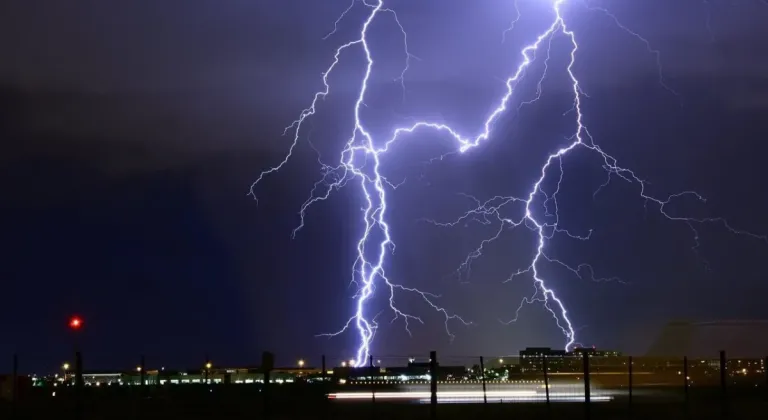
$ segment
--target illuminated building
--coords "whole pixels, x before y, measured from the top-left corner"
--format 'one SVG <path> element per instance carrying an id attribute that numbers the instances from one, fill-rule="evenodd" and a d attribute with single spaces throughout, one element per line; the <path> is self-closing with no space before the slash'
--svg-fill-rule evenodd
<path id="1" fill-rule="evenodd" d="M 417 362 L 411 359 L 406 366 L 387 367 L 377 366 L 373 368 L 369 367 L 346 367 L 335 368 L 333 372 L 335 380 L 364 380 L 397 381 L 403 382 L 410 381 L 423 381 L 431 379 L 429 362 Z M 442 366 L 437 363 L 437 380 L 456 380 L 466 378 L 468 372 L 467 368 L 463 366 Z"/>
<path id="2" fill-rule="evenodd" d="M 622 353 L 617 351 L 607 350 L 599 350 L 594 347 L 575 347 L 571 354 L 581 356 L 585 353 L 595 357 L 621 357 Z"/>
<path id="3" fill-rule="evenodd" d="M 564 371 L 570 369 L 570 354 L 563 350 L 556 350 L 546 347 L 529 347 L 519 352 L 520 360 L 520 373 L 543 372 L 543 357 L 547 359 L 548 370 L 553 372 Z"/>
<path id="4" fill-rule="evenodd" d="M 528 373 L 543 372 L 543 359 L 546 358 L 548 371 L 554 373 L 582 372 L 583 368 L 583 356 L 585 353 L 590 355 L 593 359 L 592 365 L 604 370 L 611 369 L 620 369 L 625 370 L 625 360 L 618 351 L 602 350 L 598 350 L 594 347 L 588 348 L 583 348 L 577 347 L 571 352 L 567 352 L 563 350 L 556 350 L 545 347 L 529 347 L 519 352 L 520 358 L 520 373 Z"/>

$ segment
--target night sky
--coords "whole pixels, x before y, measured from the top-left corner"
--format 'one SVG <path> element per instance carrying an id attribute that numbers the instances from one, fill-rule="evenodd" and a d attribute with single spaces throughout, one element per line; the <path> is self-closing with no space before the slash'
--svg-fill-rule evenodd
<path id="1" fill-rule="evenodd" d="M 246 193 L 261 171 L 281 160 L 291 141 L 281 132 L 310 102 L 337 45 L 354 38 L 365 8 L 353 9 L 334 36 L 323 40 L 349 1 L 269 0 L 102 1 L 10 0 L 0 4 L 0 92 L 2 277 L 0 358 L 19 352 L 24 370 L 52 371 L 71 356 L 75 343 L 65 324 L 72 313 L 81 314 L 86 324 L 79 342 L 90 368 L 129 367 L 144 353 L 149 364 L 184 367 L 200 365 L 207 353 L 218 365 L 257 364 L 262 350 L 273 350 L 281 363 L 353 356 L 356 334 L 319 339 L 316 334 L 338 330 L 352 313 L 351 267 L 361 227 L 359 190 L 352 184 L 308 211 L 305 228 L 292 240 L 298 210 L 320 175 L 317 154 L 331 163 L 352 131 L 351 112 L 363 66 L 359 52 L 347 54 L 332 80 L 335 89 L 306 126 L 292 162 L 257 187 L 258 203 Z M 658 197 L 693 189 L 709 199 L 705 204 L 683 199 L 667 209 L 673 214 L 727 218 L 735 228 L 768 234 L 768 174 L 763 157 L 768 147 L 768 5 L 756 0 L 699 0 L 589 1 L 607 8 L 659 50 L 665 82 L 677 95 L 661 86 L 655 56 L 603 14 L 588 10 L 574 0 L 567 15 L 581 45 L 574 70 L 584 84 L 586 122 L 595 141 L 649 183 L 648 192 Z M 429 162 L 451 148 L 444 136 L 426 132 L 401 143 L 383 165 L 389 180 L 405 184 L 390 193 L 390 219 L 397 248 L 386 269 L 393 280 L 441 295 L 440 304 L 474 322 L 469 328 L 452 322 L 453 341 L 445 334 L 442 317 L 411 296 L 397 300 L 403 308 L 424 318 L 425 325 L 411 324 L 412 338 L 384 311 L 373 355 L 418 355 L 434 349 L 445 355 L 507 355 L 527 346 L 563 346 L 563 336 L 540 304 L 525 307 L 517 324 L 503 326 L 498 320 L 512 318 L 521 298 L 533 292 L 530 276 L 502 283 L 534 253 L 534 236 L 527 229 L 507 230 L 467 272 L 455 272 L 466 256 L 499 227 L 470 223 L 446 230 L 424 222 L 425 217 L 448 222 L 474 206 L 465 196 L 526 195 L 543 162 L 573 130 L 562 40 L 555 42 L 541 101 L 516 111 L 520 102 L 534 97 L 542 62 L 535 65 L 486 144 L 466 154 Z M 697 225 L 699 246 L 687 225 L 662 218 L 653 204 L 644 205 L 637 186 L 616 179 L 593 198 L 593 193 L 607 178 L 596 155 L 580 151 L 568 157 L 560 198 L 561 224 L 576 233 L 594 232 L 588 243 L 558 236 L 550 245 L 550 256 L 572 264 L 591 263 L 597 277 L 621 277 L 621 282 L 595 282 L 551 265 L 543 271 L 566 304 L 582 343 L 641 355 L 669 320 L 765 319 L 766 242 L 730 234 L 720 225 Z M 403 90 L 397 78 L 405 60 L 401 37 L 393 21 L 385 19 L 370 34 L 379 62 L 364 116 L 377 137 L 418 117 L 445 121 L 473 135 L 504 92 L 503 81 L 520 62 L 519 50 L 549 23 L 532 1 L 520 0 L 523 18 L 502 44 L 502 34 L 516 15 L 511 0 L 460 1 L 389 0 L 407 32 L 412 59 Z"/>

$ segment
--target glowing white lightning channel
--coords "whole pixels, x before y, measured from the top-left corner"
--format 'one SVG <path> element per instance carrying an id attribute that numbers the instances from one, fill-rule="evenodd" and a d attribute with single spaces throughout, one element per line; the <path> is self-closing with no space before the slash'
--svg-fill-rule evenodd
<path id="1" fill-rule="evenodd" d="M 546 0 L 552 3 L 553 20 L 547 29 L 521 50 L 522 60 L 512 75 L 506 81 L 506 89 L 498 105 L 485 120 L 482 131 L 474 137 L 464 137 L 447 124 L 423 121 L 394 129 L 390 138 L 377 145 L 360 116 L 374 64 L 373 56 L 368 43 L 368 30 L 372 22 L 381 15 L 390 15 L 401 30 L 405 46 L 406 64 L 400 79 L 401 83 L 410 57 L 405 32 L 394 11 L 385 7 L 384 0 L 353 0 L 334 24 L 334 28 L 325 38 L 334 34 L 339 24 L 358 3 L 369 9 L 357 38 L 337 48 L 332 62 L 322 75 L 323 89 L 315 93 L 312 102 L 285 131 L 294 130 L 292 141 L 287 153 L 279 164 L 262 172 L 249 190 L 255 196 L 254 189 L 266 176 L 278 171 L 289 161 L 299 141 L 301 129 L 308 118 L 315 114 L 318 103 L 331 93 L 328 77 L 336 68 L 345 52 L 352 48 L 359 48 L 364 52 L 366 64 L 354 110 L 354 128 L 337 165 L 322 164 L 322 178 L 315 183 L 310 195 L 300 209 L 300 222 L 293 235 L 304 226 L 305 213 L 312 204 L 328 199 L 333 192 L 345 186 L 349 181 L 357 180 L 366 203 L 363 212 L 364 231 L 357 244 L 357 258 L 353 266 L 353 282 L 358 287 L 354 313 L 339 331 L 326 335 L 335 336 L 355 326 L 360 337 L 355 363 L 358 367 L 366 363 L 377 327 L 375 319 L 366 309 L 379 283 L 389 289 L 389 307 L 394 314 L 393 321 L 403 317 L 407 331 L 409 321 L 423 322 L 419 317 L 401 311 L 395 304 L 396 291 L 418 294 L 433 309 L 445 316 L 445 329 L 450 336 L 449 321 L 454 320 L 467 326 L 469 322 L 434 303 L 437 296 L 392 282 L 387 276 L 384 267 L 388 251 L 395 250 L 387 220 L 387 187 L 393 187 L 380 172 L 381 159 L 395 141 L 419 130 L 429 129 L 444 133 L 456 141 L 457 151 L 463 153 L 477 146 L 489 138 L 494 124 L 507 110 L 516 87 L 536 58 L 536 53 L 542 45 L 547 45 L 547 60 L 552 38 L 559 34 L 565 36 L 571 45 L 567 73 L 570 80 L 576 126 L 569 145 L 549 155 L 540 170 L 540 175 L 526 197 L 496 197 L 483 203 L 477 201 L 477 207 L 453 222 L 438 225 L 451 226 L 470 218 L 480 218 L 481 222 L 491 222 L 490 217 L 501 223 L 495 236 L 483 241 L 479 248 L 468 257 L 464 264 L 482 255 L 483 247 L 498 238 L 506 227 L 524 226 L 536 233 L 536 252 L 529 265 L 512 275 L 530 273 L 534 281 L 534 293 L 520 302 L 514 321 L 525 303 L 540 302 L 549 311 L 566 339 L 565 348 L 570 349 L 576 342 L 575 331 L 563 301 L 546 284 L 539 271 L 541 264 L 547 262 L 562 265 L 580 278 L 586 270 L 594 281 L 618 279 L 595 279 L 591 266 L 584 264 L 573 267 L 547 254 L 546 243 L 558 232 L 580 240 L 588 240 L 590 235 L 578 236 L 559 226 L 557 197 L 563 177 L 562 160 L 575 148 L 584 148 L 602 156 L 609 183 L 612 175 L 639 186 L 639 195 L 646 203 L 655 203 L 663 216 L 671 220 L 685 222 L 693 232 L 696 246 L 699 240 L 695 224 L 711 222 L 719 223 L 733 233 L 748 235 L 768 242 L 768 238 L 735 229 L 722 218 L 691 218 L 672 215 L 664 209 L 674 199 L 688 195 L 704 200 L 697 192 L 687 191 L 662 199 L 651 196 L 646 191 L 647 183 L 630 170 L 619 166 L 617 160 L 602 150 L 593 140 L 584 122 L 581 85 L 573 70 L 579 45 L 574 32 L 569 29 L 561 9 L 570 0 Z M 559 169 L 557 189 L 548 195 L 542 186 L 553 164 Z M 659 54 L 644 38 L 628 29 L 604 9 L 589 8 L 606 14 L 622 29 L 642 42 L 658 60 Z M 514 220 L 500 216 L 500 209 L 509 204 L 519 204 L 522 215 Z M 537 216 L 534 210 L 534 199 L 543 195 L 544 217 Z M 375 257 L 370 259 L 366 250 L 372 240 L 377 250 Z M 546 61 L 536 98 L 541 94 L 540 84 L 546 74 Z M 659 65 L 659 78 L 663 86 L 672 92 L 664 83 Z M 513 20 L 513 25 L 519 18 L 519 13 Z M 377 233 L 381 239 L 371 239 Z"/>

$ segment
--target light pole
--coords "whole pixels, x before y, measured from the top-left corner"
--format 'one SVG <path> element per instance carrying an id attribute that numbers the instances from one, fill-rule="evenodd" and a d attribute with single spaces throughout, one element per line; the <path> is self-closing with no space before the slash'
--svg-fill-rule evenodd
<path id="1" fill-rule="evenodd" d="M 212 367 L 212 364 L 209 360 L 205 365 L 205 382 L 206 384 L 210 383 L 209 375 Z"/>
<path id="2" fill-rule="evenodd" d="M 143 387 L 144 385 L 144 370 L 142 365 L 137 365 L 135 369 L 135 370 L 139 375 L 139 385 Z"/>
<path id="3" fill-rule="evenodd" d="M 67 375 L 70 368 L 70 364 L 68 362 L 64 362 L 62 365 L 63 377 L 65 383 L 67 380 Z"/>
<path id="4" fill-rule="evenodd" d="M 69 318 L 68 326 L 73 332 L 74 336 L 75 358 L 75 387 L 79 390 L 83 385 L 83 379 L 82 374 L 83 370 L 82 361 L 82 357 L 79 346 L 79 332 L 83 327 L 84 323 L 81 317 L 77 315 L 74 315 Z"/>

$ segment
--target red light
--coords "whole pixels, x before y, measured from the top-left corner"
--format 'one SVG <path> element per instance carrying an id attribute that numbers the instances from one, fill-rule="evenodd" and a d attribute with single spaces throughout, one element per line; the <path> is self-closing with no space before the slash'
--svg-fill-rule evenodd
<path id="1" fill-rule="evenodd" d="M 80 317 L 75 316 L 69 319 L 69 327 L 74 330 L 77 330 L 81 328 L 83 323 Z"/>

